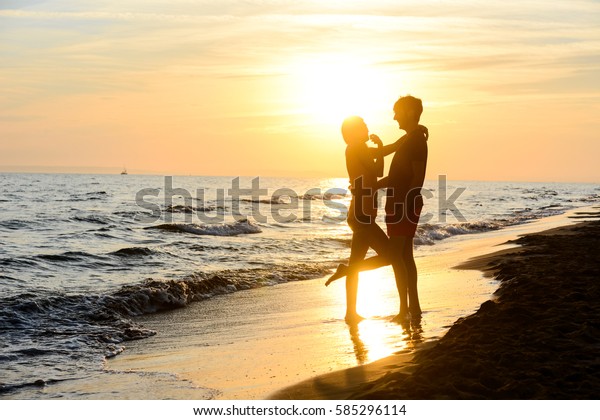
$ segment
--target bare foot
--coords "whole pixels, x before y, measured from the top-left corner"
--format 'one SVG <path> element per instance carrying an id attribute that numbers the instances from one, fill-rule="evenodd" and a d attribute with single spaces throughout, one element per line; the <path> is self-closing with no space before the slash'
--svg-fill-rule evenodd
<path id="1" fill-rule="evenodd" d="M 409 308 L 410 315 L 413 320 L 417 320 L 422 318 L 422 312 L 419 306 L 416 308 Z"/>
<path id="2" fill-rule="evenodd" d="M 410 320 L 410 316 L 408 312 L 404 311 L 402 312 L 401 312 L 392 319 L 392 323 L 393 322 L 401 324 L 405 323 Z"/>
<path id="3" fill-rule="evenodd" d="M 350 325 L 357 324 L 363 320 L 366 319 L 357 313 L 353 313 L 355 314 L 347 314 L 345 317 L 345 322 Z"/>
<path id="4" fill-rule="evenodd" d="M 326 282 L 325 285 L 326 287 L 334 281 L 343 277 L 346 276 L 346 273 L 348 266 L 344 264 L 339 264 L 337 268 L 335 273 L 331 276 L 329 278 Z"/>

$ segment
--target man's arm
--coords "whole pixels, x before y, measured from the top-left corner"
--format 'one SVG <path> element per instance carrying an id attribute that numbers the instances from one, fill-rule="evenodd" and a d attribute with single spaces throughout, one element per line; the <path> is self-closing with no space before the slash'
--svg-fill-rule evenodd
<path id="1" fill-rule="evenodd" d="M 369 148 L 371 154 L 373 159 L 375 159 L 379 157 L 383 157 L 395 152 L 398 148 L 400 143 L 400 139 L 393 143 L 384 146 L 380 138 L 376 134 L 371 134 L 370 137 L 371 141 L 378 145 L 378 148 Z"/>
<path id="2" fill-rule="evenodd" d="M 376 134 L 371 134 L 369 137 L 371 141 L 372 141 L 379 146 L 377 149 L 369 148 L 371 154 L 374 159 L 380 156 L 386 156 L 397 151 L 401 141 L 405 139 L 408 134 L 403 135 L 402 137 L 395 142 L 384 146 L 380 138 Z M 421 130 L 425 137 L 426 142 L 428 140 L 429 134 L 427 127 L 419 124 L 418 129 Z"/>
<path id="3" fill-rule="evenodd" d="M 383 153 L 383 157 L 393 153 L 397 150 L 400 145 L 400 142 L 405 139 L 408 134 L 407 133 L 394 142 L 387 145 L 383 147 L 383 143 L 379 137 L 375 134 L 371 134 L 369 137 L 373 143 L 378 144 L 376 145 L 381 145 L 382 149 L 378 153 Z M 423 125 L 419 125 L 418 128 L 422 132 L 425 137 L 426 142 L 429 138 L 429 130 Z M 375 153 L 376 149 L 370 149 Z"/>

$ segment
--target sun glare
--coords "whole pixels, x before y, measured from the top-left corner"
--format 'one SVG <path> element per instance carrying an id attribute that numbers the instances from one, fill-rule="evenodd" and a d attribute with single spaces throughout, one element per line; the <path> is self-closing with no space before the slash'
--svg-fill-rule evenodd
<path id="1" fill-rule="evenodd" d="M 323 123 L 339 122 L 349 115 L 359 115 L 367 118 L 375 112 L 381 104 L 386 104 L 386 88 L 390 88 L 386 83 L 386 73 L 377 70 L 374 66 L 357 63 L 357 58 L 339 57 L 307 61 L 297 64 L 293 70 L 297 80 L 295 95 L 302 112 L 312 116 L 316 122 Z"/>

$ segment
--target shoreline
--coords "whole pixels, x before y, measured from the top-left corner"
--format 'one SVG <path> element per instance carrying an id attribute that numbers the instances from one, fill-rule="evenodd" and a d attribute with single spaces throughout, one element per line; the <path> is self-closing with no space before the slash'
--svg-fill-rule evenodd
<path id="1" fill-rule="evenodd" d="M 111 399 L 138 400 L 183 399 L 192 400 L 215 399 L 244 400 L 273 398 L 280 391 L 296 388 L 303 383 L 316 383 L 319 392 L 295 391 L 299 399 L 327 398 L 344 399 L 355 398 L 365 384 L 384 379 L 401 366 L 410 371 L 415 365 L 411 361 L 419 351 L 435 346 L 457 319 L 473 313 L 498 289 L 498 281 L 484 277 L 477 270 L 451 269 L 458 263 L 497 249 L 513 248 L 517 245 L 505 242 L 521 235 L 578 222 L 568 217 L 574 212 L 583 211 L 586 207 L 526 224 L 480 234 L 457 236 L 420 250 L 417 262 L 420 272 L 420 288 L 425 311 L 421 325 L 402 326 L 390 321 L 397 308 L 397 295 L 390 267 L 374 271 L 362 278 L 359 296 L 359 311 L 368 318 L 355 329 L 349 329 L 342 318 L 345 307 L 344 283 L 338 281 L 328 288 L 322 287 L 326 278 L 294 282 L 222 295 L 179 310 L 156 313 L 137 318 L 142 325 L 158 332 L 155 336 L 143 340 L 128 342 L 126 350 L 114 358 L 107 359 L 100 373 L 33 389 L 19 394 L 21 398 Z M 288 394 L 279 398 L 295 398 Z"/>
<path id="2" fill-rule="evenodd" d="M 527 234 L 502 245 L 520 245 L 474 258 L 455 266 L 458 270 L 478 270 L 499 281 L 498 290 L 473 314 L 457 320 L 446 334 L 438 340 L 418 349 L 410 356 L 396 354 L 367 365 L 319 376 L 270 394 L 269 399 L 576 399 L 597 399 L 600 395 L 600 362 L 596 355 L 600 347 L 600 286 L 594 281 L 600 278 L 599 255 L 600 220 L 592 220 L 551 228 L 540 232 Z M 571 219 L 600 218 L 600 211 L 589 212 L 575 212 Z"/>
<path id="3" fill-rule="evenodd" d="M 480 255 L 482 251 L 506 248 L 502 243 L 524 232 L 533 232 L 573 222 L 564 214 L 505 229 L 472 235 L 457 236 L 432 247 L 423 247 L 417 260 L 420 272 L 420 287 L 425 310 L 421 323 L 402 325 L 390 321 L 397 310 L 397 294 L 391 266 L 363 274 L 359 294 L 359 312 L 367 318 L 355 328 L 349 328 L 342 318 L 345 308 L 345 282 L 336 282 L 328 288 L 323 287 L 325 278 L 285 284 L 220 296 L 178 311 L 145 316 L 139 322 L 156 331 L 157 335 L 141 342 L 131 342 L 128 350 L 107 362 L 107 371 L 113 374 L 170 374 L 197 389 L 205 390 L 209 399 L 266 399 L 275 392 L 316 377 L 344 372 L 345 385 L 366 376 L 369 380 L 376 379 L 380 373 L 371 364 L 396 363 L 399 357 L 404 363 L 411 359 L 416 349 L 429 345 L 443 336 L 457 319 L 472 313 L 497 289 L 497 282 L 483 278 L 480 272 L 473 270 L 453 270 L 455 263 Z M 336 396 L 343 399 L 349 395 L 343 387 Z M 458 291 L 452 295 L 447 294 L 447 288 Z"/>

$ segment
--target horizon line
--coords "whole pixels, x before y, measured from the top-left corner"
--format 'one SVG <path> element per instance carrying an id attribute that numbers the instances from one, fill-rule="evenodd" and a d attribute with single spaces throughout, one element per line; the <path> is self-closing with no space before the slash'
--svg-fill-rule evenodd
<path id="1" fill-rule="evenodd" d="M 50 175 L 54 174 L 71 175 L 110 175 L 128 176 L 132 175 L 137 176 L 173 176 L 196 177 L 222 177 L 226 178 L 247 177 L 282 178 L 347 178 L 347 175 L 341 175 L 309 173 L 302 173 L 296 172 L 273 174 L 274 170 L 271 174 L 264 175 L 254 174 L 223 175 L 225 174 L 205 174 L 178 172 L 159 171 L 144 169 L 138 169 L 128 170 L 126 175 L 120 174 L 124 167 L 84 166 L 55 166 L 33 165 L 0 165 L 0 174 L 5 174 L 9 173 L 18 174 L 45 174 Z M 480 179 L 452 178 L 448 177 L 454 181 L 485 182 L 491 182 L 508 183 L 512 182 L 521 183 L 538 183 L 587 184 L 600 184 L 600 181 L 586 180 L 548 180 L 540 179 L 534 180 L 512 179 Z M 426 180 L 433 181 L 437 180 L 441 175 L 449 176 L 446 174 L 438 174 L 434 176 L 427 176 Z"/>

